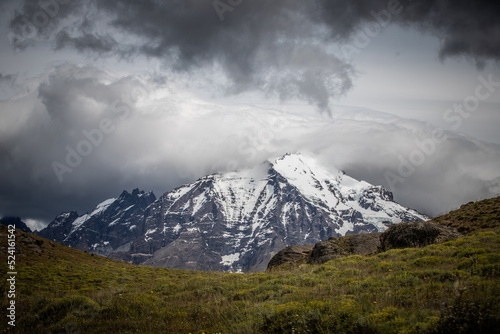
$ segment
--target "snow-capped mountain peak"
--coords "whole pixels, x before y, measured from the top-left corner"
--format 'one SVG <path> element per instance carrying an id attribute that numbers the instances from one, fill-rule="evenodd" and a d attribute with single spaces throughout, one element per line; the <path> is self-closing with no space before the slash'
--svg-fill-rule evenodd
<path id="1" fill-rule="evenodd" d="M 392 194 L 379 186 L 374 186 L 367 182 L 354 179 L 338 169 L 327 169 L 319 164 L 313 157 L 297 153 L 299 154 L 288 154 L 276 160 L 273 168 L 285 178 L 306 198 L 317 205 L 326 208 L 331 211 L 330 217 L 334 220 L 338 212 L 348 211 L 352 209 L 362 214 L 364 222 L 372 225 L 380 232 L 384 231 L 390 223 L 398 223 L 408 217 L 402 216 L 403 211 L 409 210 L 394 203 Z M 341 235 L 356 231 L 353 223 L 345 222 L 335 230 Z M 413 215 L 423 220 L 428 218 L 414 211 L 410 210 Z"/>
<path id="2" fill-rule="evenodd" d="M 151 248 L 158 250 L 164 247 L 169 250 L 154 255 L 144 264 L 195 269 L 243 271 L 263 269 L 272 253 L 289 244 L 311 244 L 330 237 L 351 233 L 384 231 L 390 224 L 408 220 L 425 220 L 427 217 L 392 201 L 392 194 L 381 187 L 351 178 L 339 170 L 325 168 L 313 157 L 301 154 L 288 154 L 278 159 L 236 172 L 210 175 L 165 194 L 147 209 L 145 224 L 148 236 L 139 242 L 141 252 Z M 185 247 L 179 245 L 197 244 L 202 255 L 193 253 Z M 197 257 L 198 261 L 186 260 L 192 257 Z"/>
<path id="3" fill-rule="evenodd" d="M 384 231 L 390 224 L 411 220 L 426 220 L 427 217 L 394 202 L 392 194 L 383 188 L 350 177 L 338 169 L 326 168 L 312 156 L 301 154 L 288 154 L 278 159 L 265 162 L 254 167 L 234 172 L 209 175 L 166 193 L 157 199 L 142 192 L 124 193 L 116 199 L 107 200 L 100 204 L 88 215 L 56 218 L 54 228 L 66 220 L 72 221 L 63 240 L 74 247 L 97 252 L 141 264 L 189 269 L 241 271 L 256 271 L 265 269 L 270 258 L 278 251 L 290 244 L 312 244 L 331 237 L 352 233 Z"/>

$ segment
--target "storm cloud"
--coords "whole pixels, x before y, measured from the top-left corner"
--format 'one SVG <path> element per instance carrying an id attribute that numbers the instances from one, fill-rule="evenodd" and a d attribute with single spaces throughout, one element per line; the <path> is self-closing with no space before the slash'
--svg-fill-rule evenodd
<path id="1" fill-rule="evenodd" d="M 24 49 L 36 43 L 37 38 L 51 39 L 55 49 L 73 48 L 80 52 L 131 59 L 140 56 L 160 59 L 170 68 L 183 72 L 218 65 L 229 82 L 225 91 L 232 94 L 256 90 L 285 99 L 292 97 L 307 100 L 323 111 L 329 111 L 329 103 L 351 89 L 356 71 L 344 52 L 332 51 L 331 46 L 350 47 L 365 30 L 379 30 L 390 24 L 417 29 L 436 36 L 442 41 L 439 55 L 443 58 L 454 56 L 465 56 L 473 60 L 480 68 L 487 60 L 500 60 L 500 24 L 497 17 L 500 12 L 500 5 L 492 1 L 411 0 L 365 0 L 361 1 L 319 0 L 310 1 L 288 0 L 267 1 L 263 0 L 216 1 L 202 0 L 139 1 L 129 0 L 85 0 L 65 1 L 48 0 L 39 2 L 23 1 L 10 22 L 12 43 L 16 48 Z"/>
<path id="2" fill-rule="evenodd" d="M 118 195 L 124 189 L 140 188 L 154 191 L 157 195 L 210 173 L 236 170 L 278 157 L 288 152 L 301 152 L 317 155 L 327 166 L 343 169 L 354 177 L 385 186 L 395 192 L 396 200 L 432 216 L 469 201 L 492 196 L 500 192 L 500 147 L 448 132 L 438 141 L 433 141 L 434 128 L 422 122 L 406 120 L 390 115 L 362 109 L 338 107 L 334 117 L 325 117 L 306 105 L 280 104 L 264 106 L 213 103 L 196 97 L 175 82 L 159 83 L 151 77 L 131 74 L 125 75 L 91 67 L 65 64 L 51 69 L 40 77 L 34 78 L 11 97 L 0 101 L 0 191 L 1 215 L 22 215 L 27 218 L 49 221 L 62 210 L 87 211 L 104 199 Z M 421 151 L 422 143 L 431 140 L 433 149 L 428 146 L 411 174 L 394 179 L 403 160 L 412 161 L 412 152 Z"/>
<path id="3" fill-rule="evenodd" d="M 415 0 L 369 0 L 351 1 L 329 0 L 215 0 L 99 0 L 53 0 L 8 2 L 0 0 L 0 8 L 12 11 L 8 24 L 8 38 L 16 52 L 34 52 L 30 60 L 39 56 L 36 52 L 50 44 L 54 55 L 64 54 L 69 62 L 50 66 L 30 77 L 20 73 L 8 74 L 5 67 L 0 75 L 0 215 L 15 215 L 47 222 L 62 210 L 88 211 L 100 201 L 136 187 L 154 191 L 157 195 L 209 173 L 237 170 L 292 152 L 301 151 L 316 155 L 328 166 L 344 169 L 349 175 L 394 190 L 396 200 L 432 216 L 457 207 L 465 202 L 498 195 L 500 191 L 500 148 L 454 132 L 447 132 L 436 141 L 435 134 L 437 129 L 427 124 L 365 109 L 341 107 L 335 102 L 354 87 L 358 73 L 349 53 L 363 50 L 363 39 L 375 38 L 387 26 L 416 30 L 439 39 L 436 58 L 464 57 L 474 62 L 478 68 L 500 59 L 499 4 L 487 1 Z M 134 72 L 134 66 L 120 72 L 108 71 L 96 66 L 71 64 L 76 54 L 81 59 L 128 63 L 153 62 L 159 64 L 154 73 Z M 443 107 L 442 114 L 474 92 L 473 87 L 453 95 L 460 98 Z M 238 102 L 239 96 L 261 94 L 252 104 Z M 494 90 L 499 82 L 495 73 L 490 100 L 480 102 L 495 105 Z M 381 89 L 391 90 L 402 82 L 382 83 Z M 468 118 L 452 114 L 465 124 Z M 264 104 L 262 94 L 270 98 Z"/>

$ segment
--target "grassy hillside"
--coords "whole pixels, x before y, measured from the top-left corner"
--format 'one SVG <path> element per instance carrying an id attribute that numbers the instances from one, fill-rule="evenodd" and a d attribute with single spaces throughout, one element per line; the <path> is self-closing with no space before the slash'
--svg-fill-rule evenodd
<path id="1" fill-rule="evenodd" d="M 293 333 L 494 333 L 500 326 L 500 225 L 494 227 L 488 226 L 491 231 L 474 233 L 461 239 L 423 248 L 392 250 L 369 257 L 359 255 L 336 259 L 321 265 L 306 265 L 286 271 L 251 274 L 234 274 L 199 272 L 135 266 L 75 250 L 20 231 L 16 232 L 16 243 L 20 254 L 16 254 L 16 333 Z M 3 227 L 0 231 L 0 262 L 7 264 L 7 231 Z M 2 270 L 1 308 L 6 309 L 8 300 L 5 274 Z M 14 332 L 3 316 L 0 331 Z M 473 209 L 481 217 L 481 202 Z"/>
<path id="2" fill-rule="evenodd" d="M 500 225 L 500 197 L 498 197 L 476 202 L 471 202 L 462 206 L 459 210 L 452 211 L 449 213 L 433 219 L 432 221 L 448 226 L 456 228 L 460 232 L 464 234 L 472 234 L 478 231 L 494 230 L 496 228 Z"/>

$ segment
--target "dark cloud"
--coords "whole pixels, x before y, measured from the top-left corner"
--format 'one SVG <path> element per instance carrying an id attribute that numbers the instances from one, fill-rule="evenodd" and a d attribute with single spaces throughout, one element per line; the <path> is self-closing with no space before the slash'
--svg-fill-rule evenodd
<path id="1" fill-rule="evenodd" d="M 48 40 L 53 38 L 54 32 L 64 29 L 69 24 L 76 28 L 75 24 L 81 27 L 86 12 L 85 7 L 88 1 L 73 1 L 50 0 L 46 1 L 24 1 L 18 2 L 13 12 L 12 17 L 9 23 L 10 31 L 8 37 L 12 45 L 17 49 L 23 50 L 30 46 L 34 45 L 39 39 Z M 66 20 L 69 18 L 78 18 L 70 23 Z M 8 5 L 12 6 L 12 3 Z"/>
<path id="2" fill-rule="evenodd" d="M 252 165 L 264 159 L 295 151 L 308 150 L 319 153 L 331 164 L 368 181 L 389 186 L 384 172 L 397 172 L 400 155 L 406 156 L 419 148 L 414 140 L 431 137 L 430 130 L 419 124 L 352 112 L 329 121 L 302 111 L 295 114 L 286 111 L 244 106 L 215 106 L 171 90 L 171 78 L 156 79 L 115 75 L 90 67 L 61 65 L 22 87 L 18 87 L 14 76 L 0 75 L 0 84 L 18 91 L 15 99 L 9 94 L 0 96 L 0 214 L 50 220 L 62 210 L 88 210 L 99 201 L 137 187 L 159 193 L 208 173 Z M 142 55 L 158 60 L 170 71 L 197 76 L 198 71 L 211 67 L 221 68 L 229 82 L 224 87 L 229 94 L 258 90 L 285 100 L 295 98 L 307 100 L 322 110 L 329 110 L 334 99 L 344 94 L 352 87 L 355 70 L 348 60 L 330 49 L 332 43 L 349 45 L 358 32 L 377 18 L 407 28 L 414 28 L 439 37 L 442 43 L 439 52 L 440 57 L 467 56 L 479 63 L 500 59 L 499 4 L 487 1 L 405 0 L 400 2 L 377 0 L 344 1 L 336 0 L 244 0 L 221 15 L 214 8 L 212 0 L 71 0 L 26 1 L 20 1 L 11 21 L 9 37 L 15 48 L 22 49 L 49 40 L 55 49 L 72 48 L 84 53 L 130 59 Z M 451 135 L 414 173 L 395 185 L 396 198 L 432 216 L 471 200 L 498 195 L 500 148 L 456 135 Z M 60 183 L 52 167 L 53 161 L 64 163 L 68 146 L 73 149 L 86 138 L 82 131 L 96 129 L 104 118 L 110 118 L 117 127 Z M 144 100 L 123 101 L 135 89 L 147 93 Z M 122 119 L 118 113 L 124 102 L 130 109 L 130 115 Z M 0 8 L 6 8 L 7 1 L 0 1 Z"/>
<path id="3" fill-rule="evenodd" d="M 398 24 L 404 27 L 415 28 L 438 37 L 441 41 L 441 48 L 439 53 L 442 58 L 457 56 L 465 56 L 470 57 L 479 62 L 491 59 L 500 61 L 500 23 L 498 19 L 500 12 L 500 3 L 486 0 L 477 1 L 429 0 L 414 1 L 410 0 L 384 0 L 338 1 L 320 0 L 322 10 L 320 14 L 323 21 L 331 27 L 332 37 L 347 40 L 355 30 L 371 21 Z"/>
<path id="4" fill-rule="evenodd" d="M 134 94 L 134 89 L 142 90 L 142 84 L 134 77 L 117 77 L 91 67 L 80 67 L 69 65 L 62 65 L 51 70 L 39 78 L 26 82 L 24 89 L 20 89 L 15 97 L 0 100 L 0 166 L 1 182 L 0 189 L 1 215 L 21 215 L 26 218 L 49 219 L 65 208 L 73 208 L 80 211 L 87 210 L 94 204 L 95 196 L 104 198 L 128 188 L 123 182 L 126 176 L 118 172 L 120 166 L 110 162 L 109 156 L 100 148 L 110 144 L 110 135 L 104 137 L 96 144 L 91 146 L 92 159 L 83 159 L 74 169 L 63 176 L 72 176 L 60 183 L 52 166 L 54 161 L 64 163 L 68 154 L 67 147 L 76 150 L 80 142 L 88 140 L 83 131 L 90 132 L 100 128 L 101 120 L 106 119 L 117 128 L 117 132 L 124 131 L 118 128 L 123 117 L 134 112 L 134 104 L 137 99 Z M 113 148 L 118 152 L 124 152 L 119 145 Z M 93 179 L 90 184 L 84 181 Z"/>
<path id="5" fill-rule="evenodd" d="M 462 55 L 472 57 L 479 62 L 489 59 L 500 60 L 500 21 L 497 19 L 500 14 L 500 3 L 493 1 L 438 1 L 434 3 L 431 1 L 420 1 L 412 5 L 408 13 L 403 15 L 402 19 L 417 23 L 421 29 L 429 31 L 441 38 L 442 42 L 440 53 L 440 57 L 458 56 Z M 433 10 L 425 11 L 426 4 Z"/>
<path id="6" fill-rule="evenodd" d="M 4 74 L 0 73 L 0 100 L 6 98 L 7 98 L 15 93 L 18 89 L 18 75 L 8 74 Z"/>
<path id="7" fill-rule="evenodd" d="M 56 35 L 56 50 L 59 49 L 70 46 L 81 52 L 91 50 L 96 53 L 101 55 L 109 53 L 117 49 L 118 43 L 109 35 L 102 36 L 90 34 L 86 33 L 80 36 L 71 38 L 66 31 L 62 31 Z"/>
<path id="8" fill-rule="evenodd" d="M 5 83 L 9 84 L 13 82 L 14 81 L 16 77 L 15 75 L 7 74 L 3 75 L 5 74 L 0 73 L 0 84 L 4 84 Z"/>
<path id="9" fill-rule="evenodd" d="M 431 215 L 438 214 L 470 201 L 500 194 L 500 146 L 488 145 L 463 136 L 450 133 L 443 143 L 434 142 L 413 172 L 403 178 L 387 179 L 386 175 L 397 175 L 402 156 L 407 161 L 422 148 L 422 142 L 431 140 L 434 129 L 419 121 L 406 121 L 394 116 L 351 108 L 344 111 L 338 106 L 334 118 L 327 118 L 304 105 L 299 106 L 300 114 L 285 105 L 261 107 L 233 104 L 220 105 L 199 99 L 178 88 L 176 82 L 158 83 L 150 77 L 112 73 L 88 66 L 77 66 L 65 64 L 49 69 L 47 73 L 26 83 L 15 97 L 0 100 L 0 215 L 12 215 L 48 221 L 64 210 L 88 211 L 101 201 L 137 187 L 159 194 L 210 173 L 228 171 L 255 165 L 269 158 L 276 158 L 287 152 L 315 152 L 329 167 L 342 169 L 354 177 L 385 186 L 394 191 L 397 200 Z M 86 153 L 81 160 L 68 164 L 68 148 Z M 105 119 L 115 128 L 101 137 L 95 134 Z M 63 171 L 60 179 L 54 169 L 54 162 L 70 166 L 72 171 Z M 94 133 L 92 145 L 88 137 L 85 133 Z"/>
<path id="10" fill-rule="evenodd" d="M 334 55 L 324 46 L 334 42 L 349 43 L 351 37 L 365 25 L 378 19 L 383 25 L 391 23 L 420 29 L 439 37 L 442 42 L 440 53 L 441 58 L 462 55 L 471 57 L 480 65 L 489 59 L 500 60 L 500 22 L 497 18 L 500 13 L 500 4 L 491 1 L 411 0 L 364 0 L 360 1 L 320 0 L 309 1 L 289 0 L 244 0 L 236 2 L 201 0 L 140 1 L 130 0 L 86 0 L 64 1 L 50 0 L 46 2 L 24 1 L 10 23 L 13 34 L 21 38 L 11 38 L 15 48 L 25 48 L 33 42 L 35 35 L 55 38 L 55 49 L 70 47 L 82 52 L 129 57 L 140 55 L 162 59 L 171 67 L 181 71 L 192 70 L 216 63 L 221 65 L 231 82 L 230 93 L 266 88 L 268 93 L 303 98 L 310 101 L 323 110 L 328 110 L 329 102 L 348 91 L 352 87 L 353 68 L 339 55 Z M 303 49 L 314 48 L 300 64 L 289 57 L 297 52 L 304 54 Z M 287 76 L 291 71 L 296 71 L 299 75 Z M 284 94 L 283 87 L 288 87 L 290 93 Z"/>
<path id="11" fill-rule="evenodd" d="M 312 38 L 321 36 L 318 25 L 310 20 L 310 9 L 299 1 L 242 1 L 240 5 L 223 12 L 216 10 L 212 1 L 193 0 L 189 1 L 103 1 L 72 1 L 70 6 L 58 3 L 55 17 L 49 17 L 48 22 L 36 29 L 38 36 L 53 36 L 55 49 L 70 47 L 79 51 L 128 58 L 140 55 L 160 59 L 172 69 L 183 72 L 198 69 L 215 64 L 220 65 L 231 84 L 225 88 L 228 93 L 237 93 L 252 90 L 263 90 L 272 95 L 300 97 L 310 101 L 323 110 L 327 110 L 330 99 L 346 92 L 351 86 L 352 67 L 325 49 L 316 47 L 317 52 L 304 51 L 310 47 L 314 47 Z M 37 40 L 31 30 L 26 27 L 26 19 L 38 17 L 42 9 L 35 3 L 26 1 L 11 22 L 12 33 L 21 37 L 12 39 L 14 46 L 23 49 Z M 297 61 L 285 58 L 298 53 L 308 58 Z M 277 82 L 284 83 L 292 90 L 285 95 Z M 293 67 L 299 66 L 299 71 L 292 76 L 287 75 Z M 23 38 L 22 31 L 27 31 L 27 38 Z"/>

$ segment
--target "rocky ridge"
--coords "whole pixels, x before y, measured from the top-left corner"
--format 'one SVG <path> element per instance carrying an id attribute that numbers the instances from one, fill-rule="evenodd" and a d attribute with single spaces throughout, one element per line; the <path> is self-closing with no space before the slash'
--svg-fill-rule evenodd
<path id="1" fill-rule="evenodd" d="M 59 215 L 44 229 L 36 234 L 46 238 L 82 250 L 110 257 L 120 257 L 122 253 L 129 251 L 133 240 L 144 233 L 144 213 L 146 208 L 157 199 L 152 192 L 147 193 L 134 188 L 131 194 L 124 190 L 119 197 L 109 199 L 99 204 L 92 212 L 80 215 L 75 212 L 66 212 Z"/>
<path id="2" fill-rule="evenodd" d="M 302 245 L 313 244 L 325 239 L 351 234 L 381 232 L 387 229 L 390 225 L 404 221 L 423 221 L 428 217 L 394 202 L 391 193 L 382 187 L 353 179 L 341 171 L 324 168 L 315 158 L 298 154 L 288 154 L 277 160 L 265 162 L 252 168 L 221 174 L 209 175 L 189 184 L 184 185 L 166 193 L 157 199 L 151 194 L 136 190 L 131 194 L 125 192 L 118 198 L 105 201 L 97 206 L 91 213 L 80 216 L 73 212 L 64 213 L 57 217 L 40 235 L 76 248 L 139 264 L 174 268 L 240 272 L 263 271 L 273 255 L 288 245 Z"/>
<path id="3" fill-rule="evenodd" d="M 423 222 L 406 222 L 393 225 L 383 233 L 358 234 L 348 235 L 343 237 L 333 238 L 319 242 L 314 245 L 299 249 L 294 246 L 290 246 L 277 253 L 271 260 L 268 266 L 268 270 L 273 270 L 279 268 L 286 268 L 292 266 L 298 266 L 304 264 L 322 264 L 337 258 L 353 255 L 369 256 L 392 249 L 411 248 L 424 247 L 431 244 L 441 243 L 457 239 L 463 236 L 454 228 L 442 225 L 438 223 L 430 221 Z"/>

